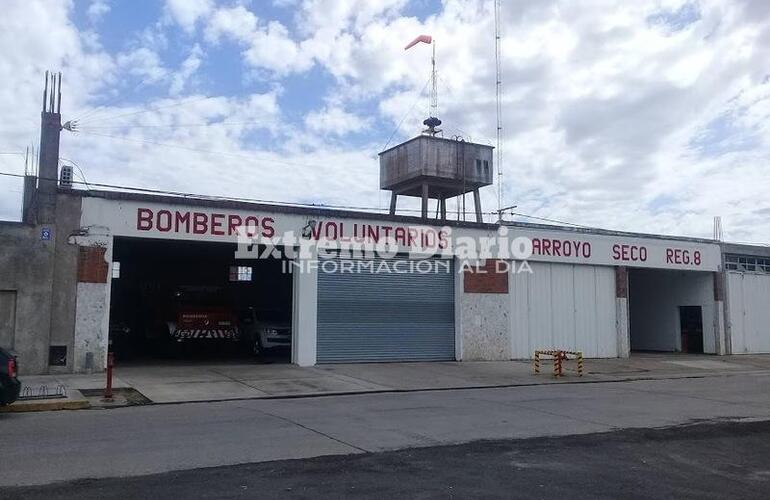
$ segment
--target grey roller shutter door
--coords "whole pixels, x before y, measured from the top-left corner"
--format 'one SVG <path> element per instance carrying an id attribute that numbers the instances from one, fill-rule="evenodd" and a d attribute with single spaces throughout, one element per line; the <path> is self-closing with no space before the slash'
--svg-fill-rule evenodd
<path id="1" fill-rule="evenodd" d="M 425 259 L 420 265 L 407 257 L 397 257 L 392 259 L 372 259 L 365 261 L 368 266 L 357 267 L 351 272 L 343 270 L 343 259 L 333 259 L 333 264 L 320 263 L 318 278 L 318 308 L 317 359 L 319 363 L 345 362 L 455 360 L 454 293 L 454 268 L 451 260 Z M 383 272 L 386 267 L 391 270 L 398 269 L 405 272 Z M 419 273 L 416 269 L 426 270 L 430 267 L 434 271 Z"/>

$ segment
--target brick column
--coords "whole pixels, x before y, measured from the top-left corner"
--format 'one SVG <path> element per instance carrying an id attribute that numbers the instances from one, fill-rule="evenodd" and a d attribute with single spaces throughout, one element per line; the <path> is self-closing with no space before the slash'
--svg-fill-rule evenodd
<path id="1" fill-rule="evenodd" d="M 630 354 L 629 293 L 629 276 L 628 269 L 623 266 L 615 267 L 616 287 L 616 322 L 617 344 L 617 356 L 623 358 L 628 358 Z"/>

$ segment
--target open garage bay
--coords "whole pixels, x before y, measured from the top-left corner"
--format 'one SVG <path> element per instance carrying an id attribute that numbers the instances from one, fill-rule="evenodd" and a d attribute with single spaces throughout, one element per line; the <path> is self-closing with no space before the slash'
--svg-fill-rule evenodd
<path id="1" fill-rule="evenodd" d="M 171 360 L 209 360 L 244 359 L 289 361 L 291 349 L 292 281 L 287 260 L 277 257 L 262 259 L 236 259 L 236 244 L 129 238 L 116 238 L 113 254 L 110 323 L 110 348 L 122 362 L 167 362 Z"/>

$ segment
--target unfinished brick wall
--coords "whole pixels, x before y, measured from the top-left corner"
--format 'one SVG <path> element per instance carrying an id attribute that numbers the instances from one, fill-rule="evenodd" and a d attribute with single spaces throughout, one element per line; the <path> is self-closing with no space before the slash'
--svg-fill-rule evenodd
<path id="1" fill-rule="evenodd" d="M 714 272 L 713 274 L 714 288 L 714 301 L 725 301 L 725 274 L 721 272 Z"/>
<path id="2" fill-rule="evenodd" d="M 99 246 L 79 247 L 78 266 L 78 281 L 82 283 L 107 283 L 108 271 L 108 264 L 105 259 L 106 248 Z"/>
<path id="3" fill-rule="evenodd" d="M 487 259 L 484 265 L 476 267 L 468 266 L 464 271 L 464 293 L 475 293 L 508 294 L 508 271 L 504 261 L 500 261 Z M 499 267 L 497 262 L 501 262 Z"/>
<path id="4" fill-rule="evenodd" d="M 623 266 L 615 266 L 616 288 L 616 298 L 628 298 L 629 280 L 629 276 L 627 267 Z"/>

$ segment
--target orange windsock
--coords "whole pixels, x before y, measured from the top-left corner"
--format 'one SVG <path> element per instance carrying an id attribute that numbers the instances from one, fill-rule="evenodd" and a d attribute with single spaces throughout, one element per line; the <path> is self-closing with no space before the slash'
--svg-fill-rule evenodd
<path id="1" fill-rule="evenodd" d="M 417 44 L 421 42 L 428 44 L 432 44 L 432 37 L 429 35 L 419 35 L 411 42 L 406 46 L 404 50 L 407 50 Z"/>

